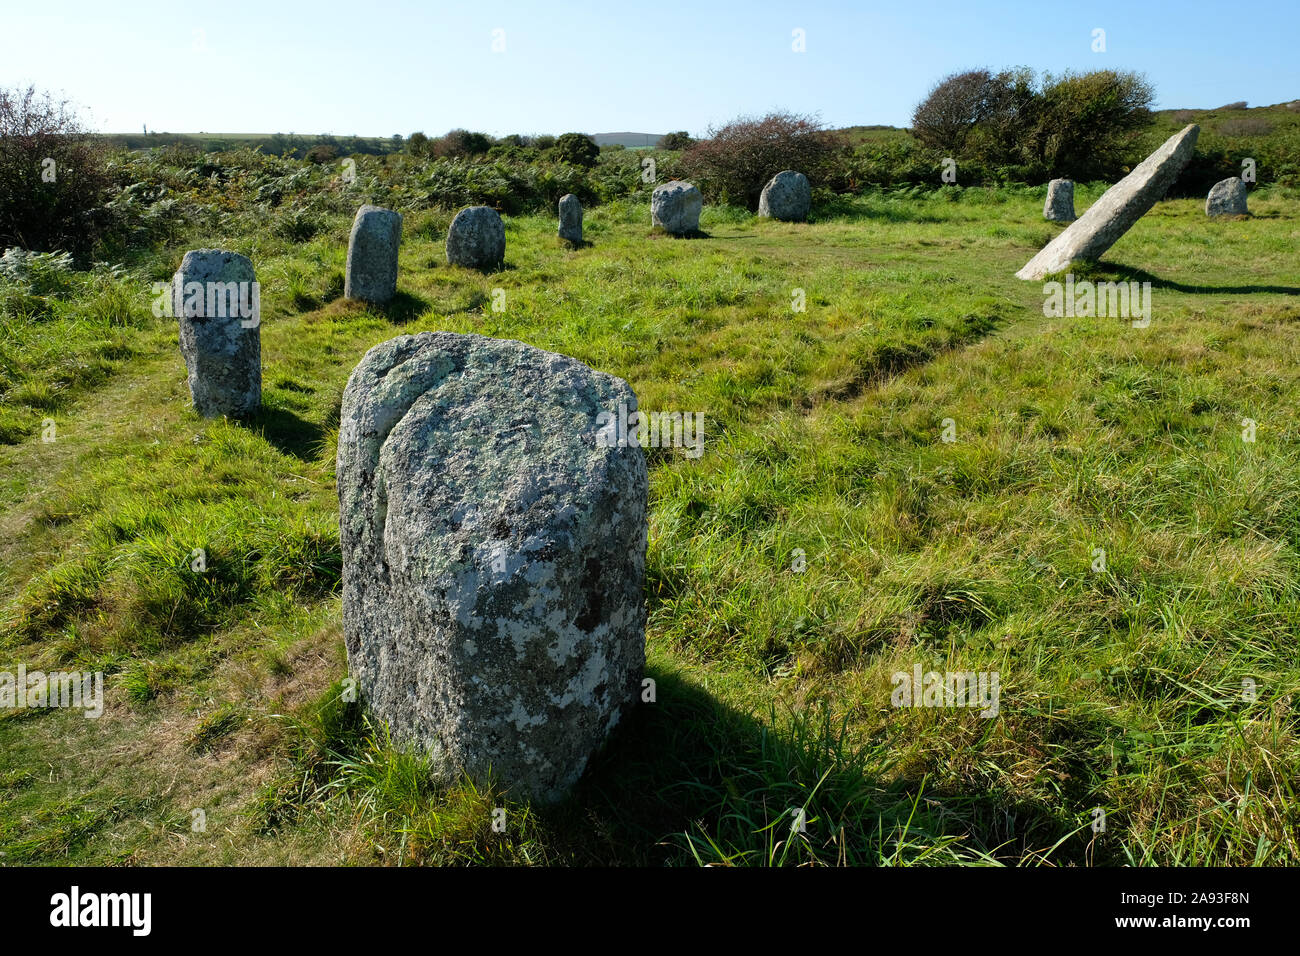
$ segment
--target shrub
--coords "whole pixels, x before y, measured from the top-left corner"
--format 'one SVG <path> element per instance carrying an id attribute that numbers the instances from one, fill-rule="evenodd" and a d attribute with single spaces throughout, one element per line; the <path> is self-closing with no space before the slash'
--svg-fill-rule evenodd
<path id="1" fill-rule="evenodd" d="M 492 145 L 491 140 L 485 134 L 461 129 L 454 129 L 433 142 L 433 155 L 440 158 L 462 158 L 486 154 Z"/>
<path id="2" fill-rule="evenodd" d="M 771 113 L 761 118 L 741 117 L 719 128 L 709 130 L 709 138 L 695 142 L 681 156 L 682 169 L 711 199 L 756 210 L 763 186 L 776 173 L 786 169 L 802 171 L 815 186 L 822 179 L 836 150 L 836 138 L 816 119 L 783 111 Z"/>
<path id="3" fill-rule="evenodd" d="M 556 140 L 554 151 L 557 158 L 564 162 L 587 168 L 593 167 L 599 159 L 600 149 L 592 138 L 580 133 L 565 133 Z"/>
<path id="4" fill-rule="evenodd" d="M 0 90 L 0 248 L 13 245 L 36 250 L 66 249 L 79 255 L 90 251 L 111 222 L 102 208 L 112 189 L 105 167 L 105 149 L 90 138 L 66 100 L 56 100 L 30 86 L 23 90 Z"/>
<path id="5" fill-rule="evenodd" d="M 423 158 L 431 157 L 431 147 L 429 139 L 424 132 L 413 132 L 407 139 L 406 146 L 408 152 L 413 156 Z"/>
<path id="6" fill-rule="evenodd" d="M 319 144 L 307 151 L 304 158 L 311 163 L 319 165 L 332 162 L 338 157 L 338 152 L 337 148 L 331 145 Z"/>

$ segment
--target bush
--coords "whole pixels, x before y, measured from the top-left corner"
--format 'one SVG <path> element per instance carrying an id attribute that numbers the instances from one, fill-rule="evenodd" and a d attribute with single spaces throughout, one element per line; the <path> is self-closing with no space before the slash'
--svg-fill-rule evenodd
<path id="1" fill-rule="evenodd" d="M 677 131 L 671 132 L 661 137 L 657 145 L 658 148 L 668 150 L 684 150 L 690 147 L 694 141 L 687 131 Z"/>
<path id="2" fill-rule="evenodd" d="M 332 162 L 338 157 L 338 152 L 337 148 L 331 145 L 319 144 L 307 151 L 304 158 L 311 163 L 319 165 Z"/>
<path id="3" fill-rule="evenodd" d="M 557 158 L 561 161 L 586 168 L 594 167 L 599 159 L 600 149 L 592 138 L 580 133 L 565 133 L 556 140 L 554 151 Z"/>
<path id="4" fill-rule="evenodd" d="M 462 158 L 482 155 L 487 153 L 492 144 L 488 136 L 482 133 L 469 131 L 462 129 L 455 129 L 433 142 L 433 155 L 440 158 Z"/>
<path id="5" fill-rule="evenodd" d="M 429 138 L 422 132 L 417 131 L 411 134 L 407 139 L 406 144 L 406 148 L 410 155 L 421 158 L 427 158 L 431 155 L 431 146 Z"/>
<path id="6" fill-rule="evenodd" d="M 111 180 L 106 173 L 106 150 L 90 138 L 66 100 L 56 100 L 30 86 L 23 90 L 0 90 L 0 247 L 15 246 L 37 250 L 65 249 L 79 255 L 89 252 L 112 222 L 103 207 L 111 192 Z"/>
<path id="7" fill-rule="evenodd" d="M 783 112 L 775 112 L 758 119 L 741 117 L 717 129 L 710 128 L 708 139 L 697 141 L 681 155 L 683 173 L 690 178 L 714 201 L 739 205 L 756 211 L 763 186 L 775 174 L 787 168 L 803 172 L 815 186 L 824 178 L 830 161 L 836 150 L 836 138 L 814 118 Z"/>

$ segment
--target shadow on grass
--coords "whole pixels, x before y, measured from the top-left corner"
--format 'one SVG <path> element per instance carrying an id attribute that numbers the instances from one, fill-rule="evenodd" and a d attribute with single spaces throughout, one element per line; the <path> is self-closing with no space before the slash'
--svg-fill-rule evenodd
<path id="1" fill-rule="evenodd" d="M 710 233 L 697 229 L 681 233 L 672 233 L 658 227 L 654 227 L 649 234 L 649 238 L 658 239 L 687 240 L 698 239 L 709 239 L 714 237 Z"/>
<path id="2" fill-rule="evenodd" d="M 324 429 L 319 425 L 303 418 L 290 410 L 264 405 L 243 423 L 248 427 L 261 433 L 265 439 L 283 453 L 305 461 L 313 461 L 317 458 L 321 442 L 324 438 Z"/>
<path id="3" fill-rule="evenodd" d="M 590 766 L 569 800 L 554 807 L 532 807 L 531 811 L 574 862 L 589 865 L 713 864 L 718 865 L 874 865 L 903 863 L 968 864 L 1020 861 L 1060 843 L 1056 854 L 1081 862 L 1088 850 L 1082 821 L 1066 823 L 1057 809 L 1010 800 L 991 793 L 943 793 L 922 780 L 879 781 L 872 769 L 887 764 L 887 740 L 855 748 L 843 726 L 821 705 L 804 712 L 773 713 L 763 721 L 729 707 L 677 674 L 652 667 L 646 673 L 656 681 L 657 701 L 641 703 Z"/>
<path id="4" fill-rule="evenodd" d="M 1219 286 L 1186 284 L 1163 278 L 1142 269 L 1122 264 L 1102 261 L 1094 266 L 1091 272 L 1100 278 L 1121 281 L 1151 282 L 1153 289 L 1166 289 L 1191 294 L 1269 294 L 1300 295 L 1300 287 L 1256 284 L 1233 286 Z"/>
<path id="5" fill-rule="evenodd" d="M 399 290 L 389 302 L 383 305 L 371 304 L 369 308 L 382 315 L 394 324 L 403 324 L 413 321 L 431 308 L 431 303 L 423 297 L 404 291 Z"/>

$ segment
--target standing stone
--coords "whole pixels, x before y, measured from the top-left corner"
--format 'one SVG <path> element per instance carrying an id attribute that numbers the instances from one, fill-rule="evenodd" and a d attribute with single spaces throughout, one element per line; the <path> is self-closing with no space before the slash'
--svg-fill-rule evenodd
<path id="1" fill-rule="evenodd" d="M 1043 217 L 1048 221 L 1071 222 L 1076 219 L 1074 208 L 1074 183 L 1067 179 L 1054 179 L 1049 182 Z"/>
<path id="2" fill-rule="evenodd" d="M 557 799 L 580 777 L 590 757 L 639 697 L 644 663 L 644 563 L 647 538 L 647 472 L 643 450 L 609 441 L 606 413 L 617 419 L 620 404 L 635 410 L 637 400 L 627 383 L 569 358 L 517 342 L 449 332 L 400 336 L 370 349 L 350 377 L 342 404 L 337 466 L 343 575 L 343 620 L 349 665 L 373 713 L 387 722 L 395 739 L 428 754 L 443 775 L 463 769 L 480 781 L 490 768 L 500 783 L 546 801 Z"/>
<path id="3" fill-rule="evenodd" d="M 1206 204 L 1206 214 L 1212 217 L 1224 215 L 1248 215 L 1247 199 L 1248 191 L 1246 184 L 1238 177 L 1232 177 L 1216 183 L 1209 192 Z"/>
<path id="4" fill-rule="evenodd" d="M 389 302 L 396 293 L 398 266 L 398 251 L 402 229 L 402 216 L 394 211 L 370 205 L 363 205 L 357 212 L 350 235 L 346 266 L 345 297 L 380 304 Z"/>
<path id="5" fill-rule="evenodd" d="M 1119 182 L 1114 185 L 1078 219 L 1063 231 L 1016 273 L 1017 278 L 1032 280 L 1067 269 L 1072 262 L 1079 260 L 1096 260 L 1166 193 L 1192 155 L 1200 128 L 1192 123 L 1170 138 Z"/>
<path id="6" fill-rule="evenodd" d="M 241 254 L 215 249 L 188 250 L 173 278 L 172 294 L 173 314 L 178 318 L 180 347 L 188 369 L 188 382 L 196 413 L 205 418 L 248 416 L 260 406 L 261 375 L 260 354 L 260 292 L 251 260 Z"/>
<path id="7" fill-rule="evenodd" d="M 654 188 L 651 200 L 652 225 L 660 227 L 671 234 L 683 235 L 698 231 L 703 199 L 700 190 L 688 182 L 674 180 Z"/>
<path id="8" fill-rule="evenodd" d="M 454 219 L 448 231 L 446 242 L 446 255 L 448 263 L 483 270 L 499 268 L 504 263 L 505 247 L 505 236 L 504 225 L 498 213 L 492 208 L 485 206 L 473 206 L 461 210 Z"/>
<path id="9" fill-rule="evenodd" d="M 777 174 L 766 184 L 761 193 L 757 215 L 783 221 L 802 222 L 806 220 L 811 208 L 811 192 L 809 182 L 804 174 L 789 169 Z"/>
<path id="10" fill-rule="evenodd" d="M 583 242 L 583 211 L 578 197 L 572 194 L 567 194 L 559 200 L 558 206 L 559 222 L 558 234 L 559 238 L 578 245 Z"/>

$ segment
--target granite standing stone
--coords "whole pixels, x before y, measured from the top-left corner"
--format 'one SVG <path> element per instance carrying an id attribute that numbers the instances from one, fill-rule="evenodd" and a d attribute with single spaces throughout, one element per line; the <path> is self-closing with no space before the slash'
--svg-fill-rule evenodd
<path id="1" fill-rule="evenodd" d="M 763 188 L 759 202 L 758 215 L 783 221 L 796 222 L 805 222 L 811 208 L 811 191 L 809 183 L 805 175 L 796 171 L 786 170 L 776 174 Z"/>
<path id="2" fill-rule="evenodd" d="M 400 244 L 403 221 L 401 215 L 394 211 L 370 205 L 363 205 L 357 212 L 351 231 L 346 264 L 345 297 L 380 304 L 389 302 L 396 293 L 398 269 L 398 249 Z"/>
<path id="3" fill-rule="evenodd" d="M 1237 176 L 1217 182 L 1209 192 L 1206 204 L 1206 214 L 1212 217 L 1224 215 L 1248 215 L 1247 197 L 1248 189 L 1245 183 Z"/>
<path id="4" fill-rule="evenodd" d="M 656 187 L 652 193 L 651 205 L 652 225 L 657 226 L 672 234 L 685 235 L 698 231 L 703 202 L 702 194 L 698 188 L 687 182 L 675 180 Z"/>
<path id="5" fill-rule="evenodd" d="M 1043 217 L 1048 221 L 1073 222 L 1076 218 L 1074 207 L 1074 183 L 1067 179 L 1054 179 L 1049 182 Z"/>
<path id="6" fill-rule="evenodd" d="M 514 341 L 444 331 L 395 338 L 370 349 L 350 377 L 342 403 L 337 466 L 343 570 L 343 620 L 349 667 L 373 712 L 387 723 L 395 739 L 429 754 L 443 775 L 464 769 L 481 781 L 489 769 L 507 787 L 549 802 L 569 789 L 613 728 L 639 699 L 644 661 L 644 565 L 647 537 L 647 472 L 643 450 L 597 437 L 622 405 L 635 410 L 637 400 L 627 383 L 569 358 Z"/>
<path id="7" fill-rule="evenodd" d="M 1026 280 L 1042 279 L 1049 274 L 1065 271 L 1074 261 L 1097 259 L 1164 195 L 1192 156 L 1200 128 L 1192 123 L 1170 138 L 1119 182 L 1112 186 L 1078 219 L 1063 231 L 1016 273 L 1017 277 Z"/>
<path id="8" fill-rule="evenodd" d="M 583 242 L 583 210 L 578 197 L 572 194 L 567 194 L 559 200 L 558 206 L 559 222 L 558 234 L 559 238 L 578 245 Z"/>
<path id="9" fill-rule="evenodd" d="M 446 255 L 448 263 L 483 270 L 499 268 L 504 263 L 505 249 L 505 236 L 504 225 L 498 213 L 492 208 L 485 206 L 473 206 L 461 210 L 454 219 L 448 231 L 446 242 Z"/>
<path id="10" fill-rule="evenodd" d="M 188 250 L 173 278 L 172 295 L 173 312 L 178 321 L 180 348 L 186 362 L 189 386 L 196 412 L 204 418 L 248 416 L 260 406 L 261 375 L 260 352 L 260 292 L 251 260 L 242 255 L 220 249 Z"/>

